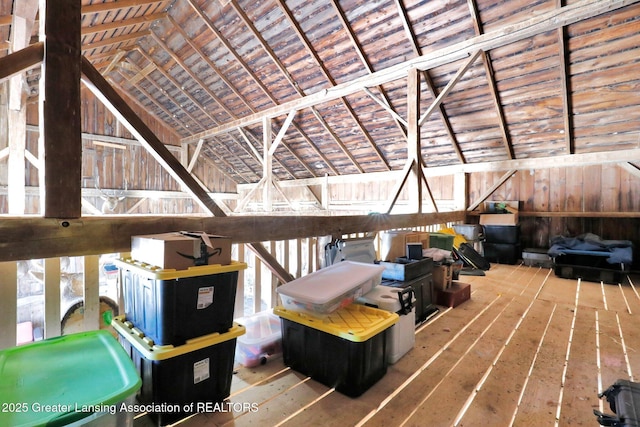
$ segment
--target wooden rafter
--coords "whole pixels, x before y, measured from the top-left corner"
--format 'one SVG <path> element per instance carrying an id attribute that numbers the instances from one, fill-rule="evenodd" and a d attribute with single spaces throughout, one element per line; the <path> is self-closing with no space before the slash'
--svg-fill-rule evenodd
<path id="1" fill-rule="evenodd" d="M 288 7 L 283 0 L 277 0 L 278 4 L 284 13 L 299 39 L 303 44 L 307 52 L 314 60 L 331 86 L 335 86 L 336 83 L 317 53 L 313 48 L 297 21 Z M 344 96 L 335 98 L 339 100 L 351 118 L 358 127 L 360 133 L 364 136 L 368 143 L 387 170 L 391 169 L 383 154 L 373 141 L 370 135 L 366 130 L 358 118 L 353 109 Z M 341 147 L 346 155 L 347 148 L 344 144 L 340 143 Z M 354 164 L 359 171 L 364 172 L 361 166 L 356 163 Z M 354 161 L 356 159 L 349 157 Z"/>
<path id="2" fill-rule="evenodd" d="M 369 74 L 373 73 L 373 68 L 363 50 L 362 47 L 348 21 L 345 14 L 337 0 L 331 0 L 332 6 L 342 25 L 343 29 L 347 34 L 356 53 Z M 384 88 L 380 85 L 376 86 L 376 87 L 382 97 L 382 105 L 385 110 L 392 110 L 390 101 Z M 407 132 L 405 128 L 406 124 L 399 120 L 396 115 L 392 114 L 393 119 L 402 135 L 407 136 Z"/>
<path id="3" fill-rule="evenodd" d="M 191 102 L 211 120 L 215 123 L 215 120 L 208 110 L 196 99 L 187 91 L 181 89 L 181 84 L 169 73 L 161 66 L 158 64 L 156 64 L 156 70 L 159 72 L 179 90 L 181 90 L 183 94 L 189 98 Z M 149 62 L 155 64 L 154 60 L 147 52 L 140 48 L 137 48 L 138 52 Z M 245 178 L 241 173 L 237 173 L 239 178 L 246 182 L 251 182 L 251 179 Z M 219 157 L 219 160 L 229 167 L 231 166 L 223 159 Z M 212 167 L 213 166 L 217 168 L 219 167 L 212 163 Z M 251 168 L 247 167 L 247 168 L 253 172 Z M 254 173 L 254 175 L 258 175 Z"/>
<path id="4" fill-rule="evenodd" d="M 409 69 L 414 68 L 425 70 L 448 64 L 467 57 L 478 50 L 487 51 L 520 41 L 577 22 L 624 7 L 638 1 L 634 0 L 611 0 L 606 2 L 585 0 L 526 18 L 505 28 L 488 32 L 440 49 L 436 49 L 419 57 L 405 61 L 383 70 L 378 71 L 312 94 L 265 109 L 259 113 L 249 115 L 185 139 L 185 142 L 194 142 L 203 137 L 209 137 L 238 127 L 258 123 L 265 116 L 273 117 L 284 114 L 292 109 L 301 109 L 325 103 L 361 91 L 365 88 L 404 78 Z"/>
<path id="5" fill-rule="evenodd" d="M 417 41 L 408 17 L 402 0 L 395 0 L 397 9 L 408 39 L 416 56 L 418 57 L 422 55 L 422 50 Z M 466 162 L 461 150 L 456 136 L 445 108 L 442 104 L 437 107 L 446 132 L 452 144 L 454 150 L 459 161 L 462 163 Z M 433 99 L 437 98 L 438 94 L 436 91 L 434 82 L 428 70 L 422 70 L 422 76 L 429 91 Z"/>
<path id="6" fill-rule="evenodd" d="M 264 50 L 283 75 L 299 96 L 304 96 L 305 94 L 269 45 L 246 14 L 238 4 L 236 0 L 230 2 L 235 11 L 259 42 Z M 318 148 L 298 124 L 294 122 L 293 126 L 308 144 L 331 170 L 336 174 L 338 174 L 337 170 L 326 156 Z M 329 127 L 327 123 L 316 109 L 312 107 L 311 110 L 318 121 L 339 146 L 344 146 L 335 133 Z"/>
<path id="7" fill-rule="evenodd" d="M 121 9 L 129 8 L 133 7 L 144 6 L 157 3 L 161 3 L 164 1 L 158 0 L 119 0 L 111 2 L 97 3 L 89 5 L 83 6 L 81 10 L 82 14 L 89 14 L 105 12 Z"/>
<path id="8" fill-rule="evenodd" d="M 214 101 L 218 105 L 233 119 L 237 118 L 215 94 L 211 90 L 208 85 L 195 75 L 185 62 L 162 41 L 157 35 L 153 34 L 154 39 L 183 69 L 187 73 L 205 90 Z M 171 18 L 169 20 L 177 31 L 182 35 L 184 40 L 192 47 L 199 56 L 211 66 L 213 64 L 200 48 L 193 42 L 179 25 Z M 294 172 L 281 163 L 280 165 L 291 177 L 295 177 Z M 244 150 L 243 144 L 232 134 L 228 135 Z M 306 167 L 305 163 L 293 152 L 289 150 L 292 156 L 296 157 L 303 166 Z M 213 123 L 218 123 L 218 120 L 209 115 Z M 230 82 L 227 83 L 227 79 L 223 79 L 228 85 L 235 86 Z M 253 171 L 245 162 L 246 167 Z M 246 103 L 244 98 L 239 99 Z M 315 175 L 310 170 L 311 176 Z M 220 76 L 221 74 L 216 73 Z"/>
<path id="9" fill-rule="evenodd" d="M 510 159 L 514 158 L 513 148 L 499 94 L 496 84 L 491 63 L 491 59 L 488 53 L 484 51 L 481 53 L 489 88 L 497 115 L 499 123 L 499 127 L 502 135 L 503 142 L 508 158 Z M 469 7 L 476 34 L 478 37 L 484 33 L 483 27 L 477 7 L 476 0 L 467 0 Z"/>
<path id="10" fill-rule="evenodd" d="M 196 200 L 206 211 L 217 216 L 225 216 L 224 212 L 208 195 L 205 191 L 194 179 L 153 133 L 91 64 L 87 59 L 83 57 L 82 64 L 83 82 L 94 94 L 111 112 L 139 141 L 153 156 Z"/>
<path id="11" fill-rule="evenodd" d="M 167 16 L 166 12 L 162 12 L 149 15 L 145 15 L 138 17 L 115 21 L 103 24 L 89 26 L 87 27 L 83 27 L 81 31 L 81 35 L 85 36 L 87 35 L 116 30 L 127 27 L 144 24 L 148 24 L 158 20 L 163 19 Z"/>
<path id="12" fill-rule="evenodd" d="M 574 139 L 572 107 L 572 102 L 569 72 L 569 62 L 567 49 L 566 30 L 564 26 L 557 29 L 558 33 L 559 64 L 561 84 L 561 93 L 563 105 L 563 119 L 565 143 L 565 152 L 572 155 L 574 151 Z M 563 0 L 556 0 L 556 7 L 561 8 L 564 2 Z"/>
<path id="13" fill-rule="evenodd" d="M 114 45 L 117 44 L 125 44 L 137 40 L 150 34 L 150 30 L 144 30 L 120 36 L 112 37 L 108 37 L 96 42 L 85 44 L 82 45 L 82 51 L 85 52 L 92 50 Z"/>
<path id="14" fill-rule="evenodd" d="M 233 118 L 235 117 L 232 113 L 211 90 L 207 84 L 202 81 L 188 66 L 176 53 L 172 51 L 166 43 L 159 38 L 156 34 L 152 32 L 152 37 L 157 44 L 164 49 L 165 52 L 172 57 L 175 62 L 213 99 L 229 116 Z M 226 147 L 228 152 L 231 157 L 234 157 L 243 164 L 246 168 L 255 173 L 253 169 L 235 154 L 233 153 Z M 212 121 L 214 123 L 219 123 L 209 112 L 208 116 Z M 229 135 L 238 145 L 242 145 L 237 140 L 234 135 Z"/>

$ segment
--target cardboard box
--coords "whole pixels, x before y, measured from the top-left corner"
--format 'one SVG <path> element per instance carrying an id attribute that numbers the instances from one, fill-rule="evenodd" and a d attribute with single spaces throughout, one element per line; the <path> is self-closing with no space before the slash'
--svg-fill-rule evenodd
<path id="1" fill-rule="evenodd" d="M 437 304 L 442 306 L 454 308 L 458 306 L 464 302 L 470 299 L 470 292 L 471 294 L 470 284 L 462 283 L 454 281 L 450 287 L 450 288 L 443 290 L 438 290 L 437 295 Z"/>
<path id="2" fill-rule="evenodd" d="M 429 248 L 429 233 L 425 232 L 407 231 L 394 231 L 381 232 L 380 256 L 380 260 L 392 262 L 398 258 L 407 256 L 407 243 L 421 243 L 423 248 Z"/>
<path id="3" fill-rule="evenodd" d="M 433 266 L 433 282 L 435 290 L 443 290 L 447 289 L 451 286 L 452 282 L 452 274 L 453 270 L 451 265 L 444 264 L 440 265 Z"/>
<path id="4" fill-rule="evenodd" d="M 480 221 L 478 222 L 482 225 L 517 225 L 519 220 L 518 214 L 519 210 L 519 201 L 489 201 L 484 203 L 481 207 Z"/>
<path id="5" fill-rule="evenodd" d="M 231 239 L 227 237 L 207 234 L 200 232 L 175 232 L 150 235 L 132 236 L 131 258 L 135 260 L 164 269 L 171 269 L 182 270 L 199 265 L 210 265 L 217 264 L 226 265 L 231 263 Z"/>

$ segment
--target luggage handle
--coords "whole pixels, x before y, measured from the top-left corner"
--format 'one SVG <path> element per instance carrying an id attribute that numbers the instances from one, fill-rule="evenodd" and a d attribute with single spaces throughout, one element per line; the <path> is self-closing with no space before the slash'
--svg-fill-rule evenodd
<path id="1" fill-rule="evenodd" d="M 611 426 L 615 427 L 618 426 L 622 426 L 622 425 L 619 418 L 611 415 L 605 414 L 601 412 L 598 410 L 594 409 L 593 412 L 597 417 L 597 420 L 601 426 L 609 427 Z"/>
<path id="2" fill-rule="evenodd" d="M 398 292 L 398 296 L 401 308 L 398 313 L 404 315 L 408 314 L 412 311 L 413 307 L 414 290 L 410 287 L 407 287 Z"/>

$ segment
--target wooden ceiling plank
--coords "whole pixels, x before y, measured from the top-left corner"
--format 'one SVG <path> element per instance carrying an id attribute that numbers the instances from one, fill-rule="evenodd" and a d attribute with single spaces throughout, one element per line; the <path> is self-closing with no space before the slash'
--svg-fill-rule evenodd
<path id="1" fill-rule="evenodd" d="M 473 64 L 480 55 L 482 51 L 478 50 L 470 56 L 467 60 L 445 87 L 439 94 L 438 96 L 422 115 L 418 121 L 418 125 L 422 125 L 426 120 L 435 110 L 443 101 L 446 96 L 452 91 L 455 86 Z"/>
<path id="2" fill-rule="evenodd" d="M 217 28 L 208 16 L 204 12 L 200 6 L 196 4 L 194 0 L 187 0 L 197 14 L 204 22 L 211 32 L 215 34 L 218 39 L 225 47 L 228 51 L 236 60 L 245 71 L 258 86 L 262 91 L 274 104 L 278 104 L 276 100 L 265 85 L 260 80 L 250 68 L 246 62 L 238 53 L 229 42 Z"/>
<path id="3" fill-rule="evenodd" d="M 204 108 L 200 102 L 192 96 L 189 92 L 182 89 L 182 85 L 169 73 L 160 65 L 156 64 L 156 71 L 160 72 L 169 81 L 186 96 L 190 99 L 193 104 L 197 107 L 208 117 L 215 123 L 215 119 L 210 114 L 208 110 Z M 137 51 L 149 62 L 155 64 L 154 59 L 145 51 L 141 48 L 137 48 Z M 239 178 L 246 182 L 251 182 L 252 180 L 245 177 L 241 174 L 237 174 Z M 211 161 L 211 166 L 217 169 L 220 168 Z M 225 160 L 225 164 L 230 167 L 230 166 Z M 220 171 L 226 175 L 227 175 L 225 171 Z M 168 92 L 165 87 L 165 93 L 169 93 Z M 247 168 L 250 170 L 252 168 Z"/>
<path id="4" fill-rule="evenodd" d="M 142 88 L 137 84 L 132 84 L 131 86 L 142 94 L 142 96 L 146 98 L 164 113 L 168 117 L 168 121 L 171 121 L 176 124 L 176 127 L 180 127 L 188 133 L 190 133 L 190 131 L 183 122 L 182 120 L 177 120 L 171 112 L 164 107 L 164 105 L 151 96 L 147 91 Z M 108 78 L 109 83 L 114 86 L 119 87 L 122 93 L 129 93 L 131 92 L 112 79 Z M 142 109 L 146 111 L 148 110 L 148 106 L 146 106 L 138 99 L 138 104 Z M 125 82 L 127 77 L 125 77 L 120 74 Z"/>
<path id="5" fill-rule="evenodd" d="M 181 34 L 183 38 L 201 58 L 209 65 L 219 78 L 221 78 L 225 83 L 244 104 L 250 111 L 255 112 L 246 100 L 235 86 L 210 59 L 202 50 L 199 46 L 192 41 L 189 36 L 179 24 L 169 15 L 169 21 L 177 31 Z M 283 144 L 292 156 L 294 156 L 300 163 L 312 176 L 317 176 L 302 159 L 287 145 Z M 224 103 L 216 96 L 212 95 L 215 102 L 228 113 L 230 117 L 234 120 L 238 118 L 231 111 L 227 109 Z M 292 170 L 278 160 L 279 165 L 295 180 L 295 175 Z M 299 126 L 293 124 L 296 128 L 305 139 L 310 142 L 309 138 L 302 131 Z M 274 104 L 278 104 L 273 96 L 271 99 Z M 165 50 L 170 48 L 163 43 Z M 239 145 L 241 144 L 236 140 Z"/>
<path id="6" fill-rule="evenodd" d="M 44 38 L 44 55 L 40 82 L 39 111 L 40 140 L 38 152 L 43 166 L 39 174 L 41 215 L 47 218 L 77 218 L 81 216 L 81 196 L 82 158 L 80 80 L 81 68 L 80 64 L 81 52 L 80 28 L 81 24 L 80 2 L 76 0 L 46 0 L 40 3 L 40 33 Z"/>
<path id="7" fill-rule="evenodd" d="M 395 0 L 396 7 L 404 29 L 416 57 L 422 56 L 422 52 L 409 21 L 405 6 L 401 0 Z M 441 103 L 438 108 L 445 130 L 451 142 L 457 157 L 461 163 L 465 163 L 466 161 L 460 148 L 458 140 L 456 136 L 445 108 Z M 436 99 L 438 95 L 436 91 L 434 82 L 428 70 L 423 70 L 422 73 L 425 83 L 433 99 Z"/>
<path id="8" fill-rule="evenodd" d="M 95 42 L 82 45 L 82 51 L 85 52 L 96 49 L 117 44 L 122 44 L 133 41 L 137 40 L 150 34 L 150 30 L 144 30 L 120 36 L 103 38 L 103 40 Z"/>
<path id="9" fill-rule="evenodd" d="M 200 57 L 216 70 L 216 74 L 223 79 L 230 89 L 234 91 L 251 111 L 254 111 L 231 82 L 227 79 L 198 46 L 191 40 L 186 32 L 169 16 L 169 20 L 177 31 L 180 32 L 183 38 L 194 50 Z M 224 109 L 225 111 L 233 120 L 237 118 L 226 106 L 208 87 L 205 83 L 200 80 L 176 54 L 172 52 L 168 46 L 154 34 L 154 39 L 173 57 L 176 62 L 180 64 L 185 71 L 191 75 L 193 79 L 197 81 L 220 107 Z M 285 145 L 287 149 L 309 172 L 312 176 L 316 176 L 313 172 L 298 155 Z M 292 170 L 278 160 L 279 165 L 295 180 L 295 175 Z M 231 137 L 242 147 L 242 144 L 232 135 Z M 217 124 L 217 120 L 212 117 L 213 122 Z"/>
<path id="10" fill-rule="evenodd" d="M 581 0 L 566 6 L 527 18 L 508 27 L 486 33 L 403 62 L 388 68 L 317 92 L 273 107 L 267 108 L 262 111 L 216 127 L 188 138 L 183 142 L 194 142 L 203 137 L 208 137 L 231 130 L 239 126 L 245 126 L 260 122 L 264 116 L 276 117 L 293 109 L 302 109 L 328 102 L 361 91 L 365 87 L 369 87 L 405 78 L 408 70 L 415 67 L 421 70 L 429 69 L 463 59 L 478 50 L 489 51 L 546 32 L 633 4 L 638 3 L 640 0 L 612 0 L 605 2 L 594 0 Z"/>
<path id="11" fill-rule="evenodd" d="M 303 44 L 308 54 L 312 57 L 323 74 L 329 83 L 331 87 L 335 87 L 336 83 L 316 51 L 312 47 L 307 37 L 301 29 L 299 24 L 288 7 L 283 0 L 276 0 L 279 6 L 288 20 L 293 30 L 295 30 L 297 37 Z M 358 128 L 360 133 L 362 134 L 378 158 L 385 166 L 386 170 L 391 170 L 389 165 L 382 152 L 377 146 L 358 118 L 353 109 L 345 97 L 337 97 L 336 99 L 340 101 L 347 112 Z M 356 160 L 353 156 L 349 156 L 352 162 Z M 358 169 L 364 171 L 361 167 L 354 164 Z M 331 131 L 332 136 L 336 132 Z"/>
<path id="12" fill-rule="evenodd" d="M 94 94 L 129 131 L 180 184 L 185 186 L 188 191 L 205 210 L 215 216 L 225 216 L 224 212 L 194 179 L 164 145 L 127 104 L 91 64 L 87 59 L 83 58 L 82 65 L 82 81 Z"/>
<path id="13" fill-rule="evenodd" d="M 490 55 L 484 51 L 482 53 L 482 60 L 488 84 L 492 99 L 497 115 L 500 129 L 505 150 L 509 159 L 514 159 L 514 154 L 511 139 L 508 128 L 494 75 Z M 475 31 L 477 36 L 482 35 L 484 31 L 482 23 L 477 6 L 476 0 L 467 0 Z"/>
<path id="14" fill-rule="evenodd" d="M 246 14 L 238 4 L 236 0 L 232 0 L 230 3 L 238 15 L 260 43 L 262 47 L 293 88 L 300 96 L 304 96 L 305 94 L 269 45 Z M 315 152 L 322 157 L 326 165 L 336 173 L 336 169 L 317 147 L 299 125 L 294 121 L 293 126 Z M 325 120 L 319 120 L 319 122 L 335 141 L 337 136 L 331 130 Z M 314 176 L 317 176 L 307 164 L 303 162 L 307 170 Z M 318 111 L 312 112 L 316 118 L 320 115 Z M 336 141 L 340 145 L 344 145 L 340 142 Z M 287 146 L 290 152 L 293 151 Z M 240 94 L 241 99 L 245 100 Z M 253 112 L 253 108 L 249 107 Z"/>
<path id="15" fill-rule="evenodd" d="M 154 40 L 166 53 L 170 55 L 173 59 L 190 77 L 231 117 L 235 117 L 232 113 L 211 90 L 187 65 L 177 54 L 170 49 L 168 45 L 153 32 L 151 32 L 151 35 Z M 239 162 L 243 163 L 248 170 L 257 175 L 253 169 L 245 162 L 235 154 L 228 149 L 225 144 L 220 145 L 226 148 L 230 156 L 236 158 Z M 208 111 L 206 111 L 207 116 L 216 124 L 218 123 L 217 119 Z M 230 134 L 230 137 L 241 146 L 238 142 L 234 135 Z M 182 86 L 177 87 L 184 92 Z"/>
<path id="16" fill-rule="evenodd" d="M 331 0 L 331 3 L 341 23 L 344 30 L 347 34 L 355 51 L 369 74 L 373 74 L 373 68 L 370 62 L 366 56 L 344 12 L 337 0 Z M 386 92 L 383 87 L 379 85 L 376 88 L 380 93 L 384 101 L 382 105 L 384 109 L 385 104 L 390 107 L 391 104 Z M 398 117 L 391 114 L 398 128 L 402 135 L 407 136 L 406 125 L 401 122 Z"/>
<path id="17" fill-rule="evenodd" d="M 108 2 L 100 3 L 96 3 L 89 5 L 82 6 L 81 11 L 83 15 L 87 14 L 91 14 L 111 11 L 121 9 L 144 6 L 151 4 L 160 3 L 167 0 L 119 0 L 117 1 Z"/>
<path id="18" fill-rule="evenodd" d="M 154 21 L 166 18 L 168 14 L 165 12 L 161 12 L 148 15 L 144 15 L 139 17 L 115 21 L 103 24 L 89 26 L 82 28 L 81 33 L 82 36 L 115 30 L 136 25 L 152 23 Z"/>

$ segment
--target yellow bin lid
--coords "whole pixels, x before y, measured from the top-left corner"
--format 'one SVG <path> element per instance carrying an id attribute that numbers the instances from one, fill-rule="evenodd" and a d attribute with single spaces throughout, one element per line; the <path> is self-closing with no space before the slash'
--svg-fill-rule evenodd
<path id="1" fill-rule="evenodd" d="M 215 264 L 190 267 L 184 270 L 168 269 L 164 269 L 131 259 L 120 258 L 115 260 L 115 264 L 120 267 L 131 271 L 143 277 L 159 280 L 168 280 L 198 276 L 211 275 L 238 271 L 247 268 L 247 263 L 232 260 L 230 264 Z"/>
<path id="2" fill-rule="evenodd" d="M 305 313 L 298 312 L 286 309 L 280 305 L 274 308 L 274 313 L 280 317 L 345 339 L 354 342 L 363 342 L 392 326 L 399 320 L 398 314 L 379 309 L 358 304 L 351 304 L 327 315 L 315 316 Z"/>
<path id="3" fill-rule="evenodd" d="M 235 322 L 228 332 L 222 333 L 214 333 L 187 340 L 185 344 L 177 346 L 171 345 L 155 345 L 151 339 L 145 337 L 144 333 L 130 322 L 125 320 L 125 316 L 115 316 L 112 321 L 111 324 L 117 332 L 142 354 L 148 360 L 164 360 L 205 348 L 236 338 L 244 334 L 246 330 L 245 327 Z"/>

